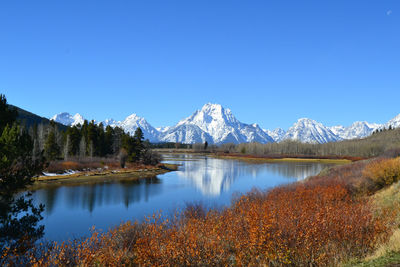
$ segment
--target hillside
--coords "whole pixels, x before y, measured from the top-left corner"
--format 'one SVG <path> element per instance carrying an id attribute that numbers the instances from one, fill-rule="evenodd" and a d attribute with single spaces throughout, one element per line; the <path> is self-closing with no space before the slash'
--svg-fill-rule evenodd
<path id="1" fill-rule="evenodd" d="M 8 105 L 11 107 L 16 109 L 18 113 L 18 115 L 17 119 L 21 124 L 26 126 L 28 128 L 36 124 L 49 124 L 50 120 L 44 117 L 35 114 L 18 107 L 13 105 Z M 60 129 L 67 129 L 68 127 L 60 123 L 56 122 L 56 124 L 59 128 Z"/>
<path id="2" fill-rule="evenodd" d="M 345 140 L 334 142 L 330 142 L 321 144 L 317 143 L 303 143 L 298 140 L 292 140 L 288 139 L 278 143 L 259 144 L 255 143 L 244 143 L 234 146 L 221 146 L 221 150 L 225 152 L 234 152 L 244 154 L 263 156 L 274 156 L 278 155 L 297 156 L 342 156 L 361 157 L 366 158 L 380 156 L 380 155 L 395 156 L 400 155 L 400 128 L 395 129 L 379 131 L 367 137 L 361 139 Z"/>

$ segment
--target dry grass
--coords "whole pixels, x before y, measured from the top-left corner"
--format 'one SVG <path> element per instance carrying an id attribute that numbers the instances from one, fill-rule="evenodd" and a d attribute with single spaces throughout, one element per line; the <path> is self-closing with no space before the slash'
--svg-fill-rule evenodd
<path id="1" fill-rule="evenodd" d="M 385 243 L 379 245 L 377 249 L 372 255 L 367 257 L 365 260 L 368 261 L 380 258 L 385 256 L 393 252 L 400 252 L 400 229 L 396 229 L 393 233 L 389 239 L 389 241 Z"/>
<path id="2" fill-rule="evenodd" d="M 82 159 L 74 158 L 76 159 L 71 159 L 67 161 L 52 161 L 46 169 L 45 171 L 53 173 L 62 173 L 66 170 L 73 170 L 80 171 L 84 170 L 93 169 L 104 168 L 106 165 L 110 169 L 116 169 L 120 168 L 120 164 L 118 160 L 113 158 L 102 158 Z"/>
<path id="3" fill-rule="evenodd" d="M 373 180 L 376 185 L 380 188 L 391 185 L 396 182 L 400 179 L 400 158 L 385 159 L 383 158 L 373 162 L 366 167 L 363 172 L 363 175 Z"/>
<path id="4" fill-rule="evenodd" d="M 374 212 L 376 217 L 384 217 L 388 218 L 387 223 L 388 234 L 389 238 L 379 243 L 375 251 L 370 255 L 363 260 L 366 264 L 369 262 L 374 262 L 381 259 L 390 258 L 392 254 L 400 252 L 400 185 L 400 181 L 388 187 L 383 189 L 377 192 L 370 198 Z"/>

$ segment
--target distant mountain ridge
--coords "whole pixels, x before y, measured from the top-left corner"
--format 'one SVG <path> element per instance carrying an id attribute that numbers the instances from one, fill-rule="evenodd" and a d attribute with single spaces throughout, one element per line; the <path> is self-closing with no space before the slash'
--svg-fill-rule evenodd
<path id="1" fill-rule="evenodd" d="M 273 139 L 256 124 L 250 125 L 238 121 L 232 113 L 230 109 L 224 109 L 221 105 L 208 103 L 202 107 L 202 109 L 196 111 L 189 117 L 180 121 L 177 125 L 169 129 L 161 139 L 162 141 L 173 142 L 191 143 L 196 142 L 210 142 L 215 144 L 228 143 L 258 142 L 263 143 L 273 142 Z M 176 131 L 180 134 L 175 134 Z"/>
<path id="2" fill-rule="evenodd" d="M 329 128 L 323 125 L 323 124 L 307 118 L 301 118 L 291 127 L 288 130 L 282 138 L 281 141 L 286 140 L 297 140 L 301 142 L 310 143 L 322 143 L 333 142 L 343 140 L 339 136 L 335 135 Z"/>
<path id="3" fill-rule="evenodd" d="M 70 114 L 66 112 L 62 112 L 62 113 L 57 114 L 50 118 L 50 120 L 53 120 L 64 125 L 70 126 L 74 126 L 80 124 L 82 125 L 84 122 L 84 118 L 78 113 L 73 116 Z"/>
<path id="4" fill-rule="evenodd" d="M 39 116 L 35 114 L 13 105 L 8 105 L 12 108 L 16 109 L 18 113 L 17 119 L 21 124 L 27 126 L 25 127 L 30 127 L 35 125 L 44 124 L 48 124 L 50 123 L 50 119 L 43 117 Z M 61 129 L 66 129 L 66 125 L 56 122 L 57 126 Z"/>
<path id="5" fill-rule="evenodd" d="M 347 127 L 339 125 L 330 127 L 326 126 L 319 122 L 308 118 L 302 118 L 297 121 L 286 131 L 280 128 L 273 130 L 261 129 L 258 124 L 249 124 L 243 123 L 236 119 L 231 110 L 223 107 L 218 104 L 207 103 L 201 109 L 197 110 L 190 116 L 180 121 L 176 125 L 171 126 L 155 128 L 143 118 L 135 114 L 130 115 L 124 121 L 117 121 L 112 119 L 108 119 L 102 122 L 104 126 L 109 126 L 114 127 L 119 126 L 129 133 L 133 134 L 137 127 L 141 128 L 144 134 L 144 137 L 152 142 L 177 142 L 190 144 L 207 142 L 212 144 L 256 142 L 262 143 L 279 142 L 287 140 L 297 140 L 301 142 L 314 143 L 323 143 L 367 137 L 377 130 L 390 127 L 395 128 L 400 127 L 400 114 L 384 124 L 371 123 L 358 121 Z M 83 123 L 84 118 L 78 113 L 73 116 L 65 112 L 56 115 L 51 118 L 55 121 L 69 126 Z"/>

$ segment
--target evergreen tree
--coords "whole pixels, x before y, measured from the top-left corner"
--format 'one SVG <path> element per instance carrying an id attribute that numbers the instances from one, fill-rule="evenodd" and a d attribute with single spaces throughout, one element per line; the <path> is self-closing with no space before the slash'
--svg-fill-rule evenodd
<path id="1" fill-rule="evenodd" d="M 44 148 L 44 152 L 46 159 L 50 161 L 53 160 L 54 160 L 59 157 L 61 152 L 59 147 L 56 141 L 56 137 L 54 129 L 53 131 L 50 131 L 46 140 Z"/>
<path id="2" fill-rule="evenodd" d="M 76 126 L 72 126 L 74 127 L 69 127 L 66 132 L 66 135 L 69 136 L 70 142 L 70 147 L 69 154 L 72 155 L 79 155 L 79 147 L 81 139 L 81 133 L 80 129 Z"/>
<path id="3" fill-rule="evenodd" d="M 143 142 L 144 136 L 142 131 L 140 127 L 138 127 L 135 131 L 133 138 L 134 146 L 134 153 L 135 155 L 133 160 L 135 161 L 139 161 L 141 159 L 144 148 L 144 146 Z"/>
<path id="4" fill-rule="evenodd" d="M 44 164 L 42 158 L 34 160 L 32 155 L 33 147 L 33 143 L 28 133 L 22 129 L 10 119 L 3 120 L 5 121 L 0 120 L 0 129 L 2 129 L 0 137 L 0 254 L 4 255 L 11 252 L 15 254 L 21 255 L 34 244 L 35 241 L 43 236 L 43 226 L 37 227 L 38 222 L 42 219 L 41 214 L 44 208 L 42 205 L 35 207 L 28 194 L 17 197 L 16 193 L 21 190 L 25 189 L 27 185 L 33 183 L 33 176 L 39 173 L 42 169 Z M 5 97 L 1 95 L 0 108 L 0 118 L 10 118 Z M 0 265 L 7 265 L 7 258 L 0 257 Z"/>
<path id="5" fill-rule="evenodd" d="M 7 125 L 11 126 L 13 124 L 17 117 L 17 111 L 11 108 L 10 107 L 7 103 L 7 101 L 5 95 L 1 94 L 0 95 L 0 133 L 2 133 L 4 129 Z"/>
<path id="6" fill-rule="evenodd" d="M 118 151 L 115 151 L 113 147 L 114 139 L 114 131 L 112 127 L 111 126 L 107 126 L 104 134 L 104 138 L 105 154 L 108 155 L 114 154 Z"/>
<path id="7" fill-rule="evenodd" d="M 141 144 L 144 138 L 143 132 L 142 131 L 140 127 L 138 127 L 135 131 L 133 138 L 134 138 L 135 142 L 139 143 Z"/>
<path id="8" fill-rule="evenodd" d="M 112 153 L 116 154 L 119 153 L 119 152 L 123 146 L 123 137 L 125 134 L 122 128 L 118 127 L 116 127 L 113 129 L 112 146 Z"/>
<path id="9" fill-rule="evenodd" d="M 107 155 L 107 151 L 105 137 L 104 127 L 102 123 L 100 123 L 97 127 L 97 138 L 98 146 L 97 150 L 98 152 L 98 156 L 103 157 Z"/>

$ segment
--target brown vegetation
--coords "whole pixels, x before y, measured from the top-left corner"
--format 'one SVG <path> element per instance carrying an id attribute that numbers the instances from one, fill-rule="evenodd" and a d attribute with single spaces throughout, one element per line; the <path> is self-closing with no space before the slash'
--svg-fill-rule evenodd
<path id="1" fill-rule="evenodd" d="M 371 192 L 370 182 L 375 181 L 362 174 L 377 164 L 377 160 L 359 162 L 331 169 L 321 176 L 311 177 L 305 181 L 265 191 L 254 190 L 236 199 L 231 206 L 221 210 L 213 209 L 207 210 L 197 205 L 190 206 L 180 213 L 170 218 L 154 215 L 142 223 L 126 223 L 105 233 L 94 232 L 91 237 L 85 240 L 39 247 L 29 257 L 30 263 L 37 266 L 70 265 L 91 266 L 99 264 L 109 266 L 134 265 L 151 266 L 200 265 L 262 265 L 279 266 L 283 265 L 304 266 L 317 266 L 336 265 L 353 258 L 362 258 L 372 253 L 376 247 L 391 236 L 396 225 L 393 220 L 393 214 L 386 208 L 376 209 L 373 203 L 365 195 Z"/>
<path id="2" fill-rule="evenodd" d="M 67 161 L 60 160 L 58 161 L 51 161 L 45 170 L 46 172 L 62 174 L 67 170 L 81 171 L 100 170 L 119 170 L 126 169 L 130 170 L 135 169 L 145 169 L 158 167 L 164 164 L 145 164 L 141 162 L 127 162 L 124 168 L 121 168 L 120 164 L 119 159 L 111 158 L 96 158 L 88 159 L 90 158 L 84 159 L 72 158 Z"/>
<path id="3" fill-rule="evenodd" d="M 321 144 L 302 143 L 298 141 L 287 140 L 277 143 L 269 143 L 265 144 L 255 143 L 243 143 L 238 145 L 232 144 L 223 144 L 218 147 L 213 146 L 209 148 L 210 151 L 219 152 L 235 153 L 266 156 L 270 156 L 275 157 L 280 155 L 293 156 L 293 155 L 310 156 L 326 157 L 333 156 L 340 157 L 344 156 L 349 157 L 355 157 L 368 158 L 380 156 L 386 153 L 392 157 L 400 155 L 400 129 L 395 129 L 376 133 L 368 137 L 361 139 L 348 140 L 337 142 L 332 142 Z"/>
<path id="4" fill-rule="evenodd" d="M 394 159 L 380 159 L 373 162 L 366 167 L 363 173 L 367 177 L 371 178 L 374 182 L 379 188 L 390 185 L 396 182 L 400 179 L 400 158 L 396 158 Z"/>
<path id="5" fill-rule="evenodd" d="M 230 158 L 243 159 L 252 159 L 269 160 L 288 159 L 311 160 L 324 160 L 341 161 L 342 163 L 347 161 L 351 162 L 352 161 L 358 161 L 363 160 L 366 158 L 359 157 L 343 156 L 327 155 L 323 156 L 311 155 L 303 155 L 299 154 L 295 155 L 283 154 L 277 154 L 271 155 L 273 154 L 265 155 L 249 154 L 229 153 L 225 153 L 217 152 L 215 153 L 216 157 Z"/>

